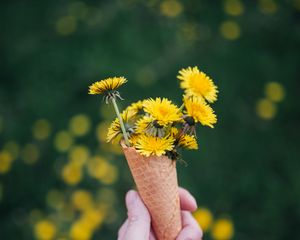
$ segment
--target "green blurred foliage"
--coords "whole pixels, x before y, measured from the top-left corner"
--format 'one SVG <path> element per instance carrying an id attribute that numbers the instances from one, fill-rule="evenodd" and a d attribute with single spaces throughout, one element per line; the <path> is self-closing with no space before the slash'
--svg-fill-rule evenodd
<path id="1" fill-rule="evenodd" d="M 0 239 L 34 239 L 37 223 L 44 219 L 54 222 L 56 232 L 55 239 L 69 239 L 69 232 L 81 212 L 73 203 L 71 210 L 67 208 L 75 191 L 83 189 L 92 195 L 99 213 L 91 239 L 116 239 L 117 231 L 125 217 L 124 195 L 134 184 L 123 156 L 116 153 L 115 149 L 103 142 L 106 126 L 99 127 L 99 123 L 114 119 L 108 113 L 112 108 L 100 110 L 101 98 L 87 95 L 87 86 L 93 82 L 111 76 L 126 76 L 129 81 L 120 91 L 125 100 L 119 104 L 124 107 L 133 101 L 156 96 L 167 97 L 180 104 L 182 94 L 176 76 L 179 69 L 189 66 L 197 66 L 209 75 L 219 87 L 219 98 L 214 108 L 218 116 L 218 123 L 214 130 L 203 128 L 199 129 L 199 151 L 183 153 L 187 166 L 178 163 L 179 183 L 191 191 L 200 205 L 210 209 L 215 219 L 228 215 L 234 224 L 234 239 L 296 239 L 300 237 L 299 225 L 300 213 L 299 156 L 300 108 L 297 98 L 299 89 L 300 37 L 300 0 L 279 1 L 271 0 L 247 1 L 236 0 L 210 1 L 149 0 L 87 1 L 64 0 L 48 1 L 25 1 L 17 0 L 0 2 L 1 55 L 0 74 L 0 218 Z M 62 176 L 65 167 L 70 163 L 69 148 L 72 144 L 84 146 L 91 154 L 81 168 L 81 174 L 76 181 L 76 169 L 71 171 L 71 181 Z M 108 172 L 97 178 L 89 170 L 90 156 L 102 156 Z M 69 119 L 83 113 L 89 123 L 75 123 L 75 129 L 83 124 L 91 125 L 81 134 L 72 130 Z M 67 136 L 60 142 L 71 142 L 61 152 L 57 146 L 57 134 L 61 131 L 67 131 Z M 266 90 L 274 81 L 277 87 Z M 46 223 L 46 228 L 51 236 L 51 228 Z M 37 124 L 38 119 L 47 119 Z"/>

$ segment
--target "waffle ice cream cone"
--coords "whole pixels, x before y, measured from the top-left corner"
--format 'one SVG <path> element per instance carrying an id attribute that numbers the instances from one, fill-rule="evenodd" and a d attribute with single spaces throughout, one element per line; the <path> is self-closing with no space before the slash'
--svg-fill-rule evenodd
<path id="1" fill-rule="evenodd" d="M 152 225 L 157 238 L 157 240 L 175 240 L 182 227 L 180 209 L 180 205 L 178 191 L 178 187 L 176 167 L 176 161 L 173 161 L 165 156 L 158 157 L 154 156 L 146 157 L 137 152 L 133 147 L 128 147 L 121 143 L 123 150 L 141 198 L 150 212 Z"/>

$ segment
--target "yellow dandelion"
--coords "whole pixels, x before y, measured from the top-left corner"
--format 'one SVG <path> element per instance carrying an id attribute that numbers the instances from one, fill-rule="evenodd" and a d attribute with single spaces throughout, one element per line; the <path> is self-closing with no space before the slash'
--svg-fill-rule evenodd
<path id="1" fill-rule="evenodd" d="M 204 100 L 198 97 L 192 96 L 194 97 L 184 97 L 184 102 L 186 110 L 187 115 L 192 118 L 195 122 L 200 122 L 202 125 L 211 127 L 211 128 L 215 127 L 212 125 L 217 122 L 217 118 L 212 108 L 207 104 L 206 104 Z"/>
<path id="2" fill-rule="evenodd" d="M 108 129 L 108 131 L 106 139 L 107 142 L 110 142 L 118 136 L 122 131 L 121 125 L 119 119 L 120 118 L 116 118 L 111 124 Z M 134 112 L 130 111 L 127 110 L 129 109 L 126 109 L 122 112 L 121 117 L 124 123 L 125 129 L 127 134 L 130 134 L 133 130 L 134 125 L 132 121 L 134 118 Z"/>
<path id="3" fill-rule="evenodd" d="M 175 127 L 171 127 L 170 131 L 170 135 L 175 138 L 176 138 L 176 137 L 178 133 L 178 129 Z"/>
<path id="4" fill-rule="evenodd" d="M 138 134 L 132 134 L 129 139 L 129 141 L 131 145 L 135 145 L 136 144 L 138 140 L 140 135 Z"/>
<path id="5" fill-rule="evenodd" d="M 213 222 L 213 216 L 210 210 L 206 208 L 199 208 L 195 213 L 194 211 L 193 215 L 195 219 L 201 227 L 204 232 L 208 231 L 210 228 Z"/>
<path id="6" fill-rule="evenodd" d="M 37 239 L 46 240 L 50 240 L 54 238 L 56 234 L 57 230 L 56 227 L 53 222 L 52 222 L 48 220 L 41 220 L 34 226 L 34 230 L 35 236 Z"/>
<path id="7" fill-rule="evenodd" d="M 144 107 L 144 111 L 150 114 L 157 122 L 160 126 L 166 126 L 171 123 L 182 120 L 181 119 L 182 115 L 178 107 L 171 102 L 171 101 L 166 98 L 162 98 L 162 99 L 158 97 L 155 100 L 151 98 L 147 100 L 145 100 L 143 105 Z"/>
<path id="8" fill-rule="evenodd" d="M 181 88 L 185 90 L 185 93 L 189 96 L 194 96 L 192 95 L 199 96 L 204 98 L 209 102 L 213 102 L 217 100 L 217 94 L 218 92 L 217 87 L 213 82 L 204 72 L 200 71 L 199 71 L 198 67 L 187 67 L 189 68 L 179 70 L 179 75 L 176 77 L 180 80 L 181 80 L 180 84 Z"/>
<path id="9" fill-rule="evenodd" d="M 167 136 L 169 137 L 164 137 L 162 138 L 145 135 L 141 135 L 137 142 L 134 146 L 137 150 L 137 151 L 143 155 L 148 157 L 152 155 L 160 156 L 173 149 L 175 140 L 173 137 Z"/>
<path id="10" fill-rule="evenodd" d="M 143 101 L 139 100 L 138 102 L 135 102 L 131 104 L 131 105 L 126 108 L 127 111 L 132 112 L 132 115 L 136 115 L 140 113 L 143 109 Z"/>
<path id="11" fill-rule="evenodd" d="M 149 127 L 153 121 L 154 119 L 150 116 L 146 115 L 144 116 L 136 122 L 135 127 L 135 132 L 139 134 L 144 134 L 149 128 Z"/>
<path id="12" fill-rule="evenodd" d="M 122 99 L 121 98 L 119 94 L 116 90 L 118 88 L 122 85 L 127 82 L 126 78 L 122 77 L 111 77 L 113 78 L 109 78 L 99 81 L 98 81 L 89 86 L 89 94 L 94 94 L 92 95 L 98 94 L 102 94 L 106 95 L 106 101 L 107 103 L 109 99 L 118 97 L 118 98 Z"/>
<path id="13" fill-rule="evenodd" d="M 185 134 L 183 135 L 181 135 L 180 139 L 179 137 L 178 145 L 188 149 L 198 149 L 198 144 L 196 139 L 195 136 L 191 135 Z"/>

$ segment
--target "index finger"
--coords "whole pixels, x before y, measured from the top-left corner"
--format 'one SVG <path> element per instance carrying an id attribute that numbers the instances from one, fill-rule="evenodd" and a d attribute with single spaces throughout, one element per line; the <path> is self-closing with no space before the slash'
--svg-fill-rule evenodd
<path id="1" fill-rule="evenodd" d="M 191 211 L 192 212 L 196 210 L 197 208 L 197 204 L 195 199 L 186 189 L 179 187 L 179 192 L 180 204 L 181 210 Z"/>

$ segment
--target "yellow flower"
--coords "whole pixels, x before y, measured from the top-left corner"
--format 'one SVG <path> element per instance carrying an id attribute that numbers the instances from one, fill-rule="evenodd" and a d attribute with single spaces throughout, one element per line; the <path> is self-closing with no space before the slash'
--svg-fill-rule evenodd
<path id="1" fill-rule="evenodd" d="M 173 149 L 174 145 L 173 145 L 175 140 L 174 138 L 169 136 L 161 138 L 145 135 L 141 135 L 137 142 L 134 146 L 137 150 L 137 151 L 143 155 L 148 157 L 152 155 L 160 156 Z"/>
<path id="2" fill-rule="evenodd" d="M 185 134 L 183 135 L 179 138 L 179 140 L 178 145 L 188 149 L 198 149 L 198 144 L 195 137 L 196 136 Z"/>
<path id="3" fill-rule="evenodd" d="M 130 105 L 125 109 L 129 111 L 132 112 L 133 115 L 136 115 L 140 113 L 143 109 L 143 101 L 139 100 L 138 102 L 135 102 Z"/>
<path id="4" fill-rule="evenodd" d="M 210 210 L 205 208 L 199 208 L 195 213 L 194 211 L 193 215 L 196 220 L 201 227 L 204 232 L 206 232 L 211 226 L 213 222 L 213 216 Z"/>
<path id="5" fill-rule="evenodd" d="M 178 129 L 175 127 L 171 127 L 170 131 L 170 135 L 175 138 L 176 138 L 176 137 L 178 133 Z"/>
<path id="6" fill-rule="evenodd" d="M 150 116 L 146 115 L 144 116 L 136 122 L 135 127 L 135 132 L 139 134 L 144 134 L 147 130 L 153 121 L 153 118 Z"/>
<path id="7" fill-rule="evenodd" d="M 45 240 L 49 240 L 53 239 L 56 233 L 57 232 L 56 227 L 53 223 L 47 220 L 42 220 L 37 223 L 34 228 L 35 235 L 37 239 Z"/>
<path id="8" fill-rule="evenodd" d="M 116 89 L 128 81 L 123 77 L 112 77 L 114 78 L 109 78 L 99 81 L 96 82 L 89 86 L 89 94 L 105 94 L 108 92 Z"/>
<path id="9" fill-rule="evenodd" d="M 138 140 L 140 135 L 138 134 L 132 134 L 129 139 L 129 141 L 131 145 L 135 145 L 136 144 Z"/>
<path id="10" fill-rule="evenodd" d="M 234 233 L 234 229 L 233 224 L 230 219 L 225 218 L 221 218 L 223 219 L 218 219 L 214 224 L 211 231 L 212 235 L 215 240 L 227 240 L 232 238 Z"/>
<path id="11" fill-rule="evenodd" d="M 199 71 L 198 67 L 188 67 L 188 68 L 180 70 L 178 75 L 177 78 L 182 81 L 180 83 L 181 88 L 185 90 L 185 93 L 189 96 L 194 96 L 192 95 L 199 96 L 204 98 L 209 102 L 213 102 L 217 100 L 217 92 L 218 94 L 217 86 L 215 86 L 213 82 L 206 74 L 201 71 Z"/>
<path id="12" fill-rule="evenodd" d="M 181 114 L 178 107 L 171 102 L 171 101 L 166 98 L 160 99 L 162 98 L 156 98 L 155 100 L 151 98 L 149 99 L 144 101 L 144 111 L 150 114 L 157 122 L 160 126 L 166 126 L 171 123 L 182 120 L 181 119 Z"/>
<path id="13" fill-rule="evenodd" d="M 116 138 L 122 131 L 120 123 L 118 118 L 116 118 L 111 124 L 108 130 L 106 141 L 109 142 Z M 132 122 L 135 116 L 133 111 L 128 111 L 128 109 L 125 109 L 121 114 L 121 116 L 125 125 L 125 128 L 127 133 L 131 133 L 133 130 L 133 122 Z"/>
<path id="14" fill-rule="evenodd" d="M 199 122 L 203 125 L 210 126 L 208 127 L 214 128 L 213 124 L 217 123 L 217 118 L 212 108 L 207 104 L 206 104 L 204 100 L 198 97 L 192 96 L 194 97 L 184 97 L 184 102 L 186 110 L 187 116 L 192 117 L 195 122 Z"/>

